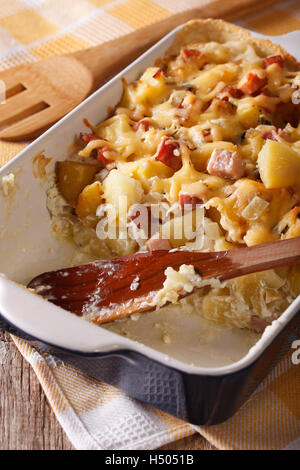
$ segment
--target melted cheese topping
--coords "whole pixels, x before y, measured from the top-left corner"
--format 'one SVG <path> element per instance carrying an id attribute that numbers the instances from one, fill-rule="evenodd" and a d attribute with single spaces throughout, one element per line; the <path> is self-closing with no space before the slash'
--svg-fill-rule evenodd
<path id="1" fill-rule="evenodd" d="M 171 247 L 175 248 L 212 250 L 233 249 L 286 238 L 300 236 L 300 183 L 292 185 L 283 183 L 282 187 L 272 186 L 272 175 L 279 171 L 275 164 L 276 156 L 264 154 L 264 167 L 269 183 L 262 182 L 258 156 L 269 138 L 283 144 L 299 154 L 299 165 L 293 160 L 293 171 L 300 171 L 300 138 L 299 105 L 293 103 L 293 94 L 299 85 L 300 73 L 288 69 L 283 61 L 268 61 L 248 42 L 233 40 L 223 44 L 216 42 L 190 44 L 175 57 L 166 57 L 160 67 L 149 67 L 138 80 L 130 84 L 124 83 L 123 97 L 113 116 L 93 128 L 96 139 L 89 142 L 79 155 L 90 160 L 94 159 L 93 152 L 104 147 L 109 161 L 103 184 L 103 202 L 115 204 L 118 196 L 130 194 L 130 205 L 157 202 L 170 208 L 179 203 L 182 195 L 198 198 L 205 212 L 201 225 L 195 228 L 196 234 L 193 240 L 170 238 Z M 201 308 L 207 318 L 243 327 L 250 326 L 253 315 L 269 319 L 277 317 L 286 306 L 287 300 L 300 291 L 300 286 L 295 289 L 294 277 L 299 275 L 296 269 L 242 277 L 227 283 L 226 287 L 215 287 L 204 298 L 201 294 Z M 209 172 L 208 163 L 215 151 L 225 155 L 236 155 L 243 169 L 243 176 L 239 178 L 221 171 Z M 127 243 L 123 240 L 107 240 L 103 242 L 112 255 L 123 255 L 144 247 L 146 239 L 136 237 L 137 243 Z M 165 139 L 171 139 L 175 150 L 171 156 L 160 158 L 159 149 Z M 177 169 L 171 161 L 178 156 L 182 159 Z M 170 221 L 175 227 L 178 216 Z M 275 277 L 282 281 L 274 286 Z M 164 234 L 162 220 L 159 231 Z"/>

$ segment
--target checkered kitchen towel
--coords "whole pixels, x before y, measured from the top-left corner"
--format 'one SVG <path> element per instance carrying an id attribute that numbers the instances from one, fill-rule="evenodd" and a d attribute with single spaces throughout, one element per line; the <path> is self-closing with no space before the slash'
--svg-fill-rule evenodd
<path id="1" fill-rule="evenodd" d="M 58 419 L 75 448 L 80 449 L 151 449 L 198 432 L 220 449 L 300 449 L 300 365 L 293 365 L 290 354 L 278 365 L 239 412 L 225 423 L 216 426 L 196 428 L 149 406 L 128 397 L 113 387 L 89 377 L 76 368 L 47 357 L 20 339 L 14 338 L 17 347 L 34 369 Z M 208 3 L 213 0 L 8 0 L 0 0 L 0 69 L 62 53 L 71 52 L 115 38 L 186 8 Z M 239 24 L 266 34 L 280 34 L 300 28 L 300 5 L 298 0 L 294 0 L 277 4 L 264 11 L 240 20 Z M 0 142 L 0 165 L 5 163 L 26 145 L 21 143 L 6 143 Z"/>

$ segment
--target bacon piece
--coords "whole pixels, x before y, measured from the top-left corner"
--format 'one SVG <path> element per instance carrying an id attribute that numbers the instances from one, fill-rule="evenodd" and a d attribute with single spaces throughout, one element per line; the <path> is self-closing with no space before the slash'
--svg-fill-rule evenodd
<path id="1" fill-rule="evenodd" d="M 165 73 L 164 69 L 160 68 L 159 69 L 153 76 L 153 78 L 157 78 L 156 79 L 166 75 L 166 71 Z"/>
<path id="2" fill-rule="evenodd" d="M 278 95 L 272 92 L 267 88 L 265 88 L 261 91 L 261 95 L 262 94 L 268 97 L 278 97 Z"/>
<path id="3" fill-rule="evenodd" d="M 173 139 L 169 137 L 164 137 L 158 147 L 156 159 L 177 172 L 182 166 L 182 160 L 180 152 L 180 147 L 178 142 Z"/>
<path id="4" fill-rule="evenodd" d="M 184 98 L 182 99 L 181 100 L 177 107 L 179 109 L 183 109 L 184 108 L 183 101 L 184 103 Z"/>
<path id="5" fill-rule="evenodd" d="M 262 136 L 264 139 L 268 139 L 276 141 L 280 137 L 285 140 L 289 141 L 290 139 L 290 135 L 286 130 L 279 128 L 280 129 L 265 132 Z"/>
<path id="6" fill-rule="evenodd" d="M 139 229 L 143 230 L 146 234 L 148 234 L 150 230 L 152 221 L 151 208 L 142 204 L 135 204 L 129 208 L 128 215 L 129 219 L 133 221 Z"/>
<path id="7" fill-rule="evenodd" d="M 185 206 L 188 205 L 192 206 L 192 209 L 195 209 L 197 205 L 203 204 L 203 200 L 195 196 L 192 196 L 188 194 L 181 194 L 179 198 L 179 202 L 182 209 L 184 209 Z"/>
<path id="8" fill-rule="evenodd" d="M 291 134 L 287 131 L 284 129 L 279 128 L 277 131 L 278 135 L 283 139 L 289 141 L 291 141 Z"/>
<path id="9" fill-rule="evenodd" d="M 99 149 L 95 149 L 91 152 L 90 156 L 94 158 L 97 158 L 98 162 L 104 167 L 109 163 L 112 162 L 106 158 L 103 153 L 103 152 L 108 151 L 110 151 L 109 147 L 103 147 Z M 103 139 L 96 135 L 92 133 L 80 133 L 80 138 L 83 142 L 87 144 L 92 141 L 95 140 L 105 140 L 107 139 Z"/>
<path id="10" fill-rule="evenodd" d="M 112 161 L 108 159 L 104 156 L 104 152 L 110 151 L 110 148 L 105 146 L 105 147 L 100 148 L 98 149 L 97 158 L 98 162 L 104 167 L 106 167 L 106 165 L 112 162 Z"/>
<path id="11" fill-rule="evenodd" d="M 266 77 L 261 78 L 256 74 L 251 72 L 247 74 L 245 82 L 241 85 L 239 89 L 245 94 L 247 95 L 251 95 L 259 91 L 266 85 L 268 81 Z"/>
<path id="12" fill-rule="evenodd" d="M 213 142 L 213 137 L 211 131 L 211 129 L 204 129 L 200 131 L 203 137 L 204 142 Z"/>
<path id="13" fill-rule="evenodd" d="M 146 247 L 148 251 L 152 251 L 165 250 L 169 251 L 172 247 L 168 239 L 162 238 L 161 236 L 157 237 L 153 236 L 153 237 L 149 239 L 146 243 Z"/>
<path id="14" fill-rule="evenodd" d="M 234 98 L 240 98 L 243 96 L 243 92 L 241 89 L 234 87 L 231 85 L 226 85 L 217 96 L 219 98 L 223 99 L 227 98 L 228 100 L 228 96 L 225 95 L 227 94 Z"/>
<path id="15" fill-rule="evenodd" d="M 263 67 L 266 68 L 271 65 L 275 63 L 282 67 L 284 66 L 284 60 L 282 56 L 280 55 L 275 55 L 273 56 L 268 57 L 264 59 L 263 60 Z"/>
<path id="16" fill-rule="evenodd" d="M 278 140 L 277 137 L 277 132 L 273 130 L 272 131 L 268 131 L 263 134 L 262 137 L 265 139 L 273 140 L 274 141 Z"/>
<path id="17" fill-rule="evenodd" d="M 133 130 L 136 131 L 141 127 L 142 127 L 144 131 L 148 131 L 150 126 L 150 124 L 149 120 L 145 119 L 143 119 L 137 122 L 133 125 Z"/>
<path id="18" fill-rule="evenodd" d="M 203 137 L 205 137 L 205 138 L 210 136 L 211 134 L 211 129 L 205 129 L 201 130 Z"/>
<path id="19" fill-rule="evenodd" d="M 232 86 L 228 85 L 228 93 L 234 98 L 241 98 L 243 95 L 243 91 L 239 89 Z"/>
<path id="20" fill-rule="evenodd" d="M 181 55 L 182 57 L 184 62 L 188 62 L 192 60 L 198 59 L 201 55 L 200 51 L 199 51 L 196 49 L 184 49 L 181 51 Z"/>
<path id="21" fill-rule="evenodd" d="M 218 176 L 224 178 L 236 180 L 244 176 L 245 172 L 245 162 L 238 156 L 236 152 L 229 151 L 224 149 L 215 149 L 212 154 L 210 158 L 207 166 L 207 170 L 210 175 Z"/>
<path id="22" fill-rule="evenodd" d="M 250 320 L 252 329 L 257 333 L 263 333 L 266 327 L 272 324 L 272 323 L 275 319 L 275 317 L 271 317 L 266 319 L 258 317 L 259 316 L 253 315 L 252 315 Z"/>
<path id="23" fill-rule="evenodd" d="M 102 138 L 92 133 L 80 133 L 79 137 L 83 142 L 88 143 L 93 140 L 98 140 Z M 102 140 L 104 140 L 103 138 Z"/>

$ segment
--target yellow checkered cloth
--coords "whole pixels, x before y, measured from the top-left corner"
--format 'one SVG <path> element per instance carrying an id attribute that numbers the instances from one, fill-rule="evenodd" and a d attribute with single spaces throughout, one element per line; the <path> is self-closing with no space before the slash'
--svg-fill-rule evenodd
<path id="1" fill-rule="evenodd" d="M 274 369 L 244 406 L 231 419 L 220 425 L 195 427 L 128 397 L 113 387 L 91 378 L 79 370 L 41 353 L 24 341 L 14 337 L 17 347 L 34 369 L 58 419 L 76 449 L 151 449 L 198 432 L 220 449 L 300 449 L 300 365 L 293 365 L 290 354 Z M 71 52 L 110 40 L 185 9 L 207 4 L 209 0 L 12 0 L 0 0 L 0 69 L 23 63 L 35 61 L 52 55 Z M 300 28 L 300 4 L 298 0 L 281 2 L 263 11 L 239 20 L 239 24 L 262 33 L 278 35 Z M 0 165 L 5 163 L 26 145 L 22 143 L 2 143 L 0 145 Z"/>

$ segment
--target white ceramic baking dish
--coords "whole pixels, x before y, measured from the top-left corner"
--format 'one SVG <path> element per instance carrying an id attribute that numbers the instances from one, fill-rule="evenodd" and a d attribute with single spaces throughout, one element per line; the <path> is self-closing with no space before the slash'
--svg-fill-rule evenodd
<path id="1" fill-rule="evenodd" d="M 300 337 L 300 297 L 276 320 L 250 350 L 241 347 L 239 351 L 234 350 L 242 345 L 240 333 L 219 333 L 216 342 L 208 345 L 209 352 L 205 354 L 205 345 L 201 350 L 201 359 L 194 361 L 182 354 L 172 354 L 172 348 L 159 347 L 154 338 L 151 346 L 129 339 L 83 320 L 49 303 L 4 277 L 0 276 L 0 326 L 35 343 L 40 347 L 81 368 L 87 372 L 124 390 L 131 395 L 196 424 L 212 424 L 222 421 L 232 415 L 253 391 L 270 369 L 291 346 L 292 342 Z M 83 117 L 94 123 L 105 119 L 107 108 L 115 105 L 120 99 L 122 91 L 121 78 L 125 77 L 128 83 L 133 81 L 170 47 L 178 27 L 44 134 L 0 170 L 0 179 L 13 172 L 16 183 L 7 197 L 0 188 L 0 271 L 12 280 L 25 284 L 38 273 L 68 265 L 75 248 L 72 244 L 55 239 L 50 229 L 50 217 L 46 207 L 46 192 L 51 182 L 56 161 L 65 159 L 70 145 L 83 128 Z M 279 43 L 299 59 L 300 31 L 269 39 Z M 36 155 L 42 151 L 50 160 L 45 168 L 45 174 L 37 175 Z M 221 358 L 227 356 L 227 360 L 222 362 Z M 187 338 L 189 328 L 186 321 Z"/>

